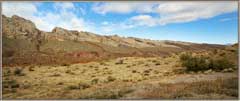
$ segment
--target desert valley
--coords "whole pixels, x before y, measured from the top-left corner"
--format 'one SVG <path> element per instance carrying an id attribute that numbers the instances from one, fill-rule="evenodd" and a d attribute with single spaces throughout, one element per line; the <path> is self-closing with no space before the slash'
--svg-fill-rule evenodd
<path id="1" fill-rule="evenodd" d="M 3 99 L 201 99 L 238 99 L 238 43 L 227 45 L 194 43 L 168 40 L 156 40 L 144 39 L 133 37 L 122 37 L 117 35 L 107 36 L 97 34 L 89 32 L 70 30 L 58 27 L 54 28 L 51 32 L 47 32 L 37 29 L 34 23 L 29 20 L 23 18 L 16 15 L 9 17 L 2 15 L 2 39 L 3 89 Z"/>

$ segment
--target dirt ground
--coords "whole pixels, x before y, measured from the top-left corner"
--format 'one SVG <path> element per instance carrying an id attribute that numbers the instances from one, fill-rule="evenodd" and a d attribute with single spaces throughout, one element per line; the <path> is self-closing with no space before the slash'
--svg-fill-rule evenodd
<path id="1" fill-rule="evenodd" d="M 222 98 L 229 99 L 236 99 L 238 95 L 238 88 L 236 88 L 238 84 L 238 75 L 237 71 L 225 73 L 221 72 L 213 72 L 205 73 L 201 72 L 197 73 L 176 73 L 174 71 L 183 69 L 182 68 L 175 56 L 165 58 L 157 57 L 151 58 L 129 57 L 115 59 L 97 62 L 93 62 L 60 66 L 26 66 L 19 69 L 20 67 L 3 68 L 3 99 L 170 99 L 183 98 L 192 99 L 205 98 L 218 99 Z M 184 92 L 185 87 L 190 87 L 185 95 L 179 95 L 181 90 Z M 225 80 L 231 80 L 227 82 L 233 82 L 230 87 L 226 86 Z M 177 91 L 171 90 L 173 89 L 179 90 L 178 94 L 171 94 Z M 198 91 L 195 90 L 202 87 L 206 87 Z M 163 95 L 165 91 L 169 93 L 168 95 Z M 222 88 L 227 91 L 218 91 Z M 203 94 L 198 92 L 202 91 L 206 92 Z M 215 89 L 216 85 L 220 87 Z M 193 83 L 198 82 L 197 85 Z"/>

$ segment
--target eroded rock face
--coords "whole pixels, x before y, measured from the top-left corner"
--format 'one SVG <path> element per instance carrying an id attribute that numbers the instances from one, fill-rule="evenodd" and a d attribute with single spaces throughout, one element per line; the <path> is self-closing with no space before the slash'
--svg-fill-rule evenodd
<path id="1" fill-rule="evenodd" d="M 35 24 L 30 21 L 20 17 L 16 15 L 14 15 L 10 18 L 3 15 L 2 18 L 3 26 L 2 30 L 3 28 L 3 36 L 7 36 L 6 37 L 18 39 L 29 38 L 35 35 L 36 35 L 37 31 Z"/>
<path id="2" fill-rule="evenodd" d="M 151 40 L 147 39 L 143 39 L 131 37 L 121 37 L 117 35 L 107 36 L 103 36 L 88 32 L 72 30 L 68 30 L 63 28 L 57 27 L 56 27 L 50 32 L 39 31 L 44 35 L 41 35 L 46 37 L 46 39 L 51 40 L 65 41 L 63 40 L 83 41 L 96 42 L 100 43 L 116 47 L 120 46 L 133 47 L 139 48 L 148 47 L 157 47 L 155 46 L 162 47 L 173 47 L 175 46 L 165 44 L 164 42 Z M 35 36 L 38 32 L 39 30 L 36 27 L 34 23 L 30 21 L 16 15 L 14 15 L 11 17 L 7 17 L 3 15 L 2 14 L 3 24 L 3 35 L 10 38 L 21 39 L 30 39 Z"/>
<path id="3" fill-rule="evenodd" d="M 67 60 L 68 61 L 72 62 L 89 60 L 110 58 L 132 56 L 140 56 L 144 57 L 155 56 L 165 56 L 170 55 L 170 53 L 178 52 L 188 50 L 198 50 L 211 49 L 218 45 L 213 45 L 197 44 L 185 42 L 171 41 L 162 41 L 146 39 L 131 37 L 123 37 L 116 35 L 108 35 L 110 36 L 99 35 L 89 32 L 82 31 L 70 30 L 58 27 L 54 28 L 51 32 L 45 32 L 38 29 L 31 21 L 15 15 L 11 17 L 7 17 L 2 14 L 3 26 L 3 37 L 5 44 L 3 47 L 3 54 L 11 53 L 5 56 L 8 60 L 4 61 L 5 65 L 12 65 L 19 64 L 23 65 L 28 64 L 35 63 L 34 59 L 40 59 L 39 64 L 43 63 L 48 64 L 50 60 L 54 65 L 66 60 L 64 56 L 70 57 L 75 59 Z M 19 62 L 19 57 L 24 57 L 23 62 L 20 60 Z M 52 58 L 60 60 L 53 61 Z M 232 49 L 228 51 L 236 51 Z M 22 39 L 20 40 L 13 40 L 15 39 Z M 9 64 L 10 61 L 13 64 Z M 38 50 L 38 52 L 35 51 Z"/>
<path id="4" fill-rule="evenodd" d="M 58 27 L 54 28 L 51 32 L 46 32 L 38 30 L 33 22 L 30 21 L 16 15 L 9 17 L 2 15 L 3 23 L 3 36 L 5 36 L 9 38 L 22 39 L 34 39 L 39 31 L 41 34 L 41 36 L 43 36 L 48 40 L 53 40 L 62 41 L 69 40 L 78 42 L 79 41 L 86 41 L 96 43 L 100 43 L 100 44 L 109 46 L 113 47 L 130 48 L 128 47 L 135 48 L 154 48 L 158 47 L 163 48 L 173 48 L 179 50 L 182 48 L 186 48 L 193 47 L 193 45 L 199 45 L 191 43 L 187 42 L 169 41 L 161 41 L 146 39 L 137 38 L 133 37 L 121 37 L 117 35 L 107 36 L 103 36 L 88 32 L 83 31 L 69 30 L 62 28 Z M 198 46 L 201 48 L 203 46 Z M 196 48 L 196 50 L 199 49 L 199 48 Z"/>

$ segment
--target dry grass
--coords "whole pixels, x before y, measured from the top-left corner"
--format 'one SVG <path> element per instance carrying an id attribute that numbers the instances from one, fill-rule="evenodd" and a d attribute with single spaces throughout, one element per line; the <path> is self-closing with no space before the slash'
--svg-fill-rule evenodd
<path id="1" fill-rule="evenodd" d="M 55 98 L 60 98 L 64 96 L 57 95 L 64 91 L 69 91 L 67 90 L 74 91 L 79 90 L 81 91 L 99 85 L 104 85 L 113 82 L 138 82 L 149 79 L 155 77 L 162 76 L 165 71 L 172 71 L 171 65 L 157 65 L 150 61 L 146 62 L 146 60 L 150 60 L 165 61 L 164 59 L 158 58 L 147 58 L 125 57 L 127 58 L 122 58 L 105 61 L 97 62 L 92 62 L 81 64 L 77 64 L 57 66 L 36 66 L 32 65 L 25 68 L 9 68 L 5 67 L 3 70 L 4 74 L 4 78 L 14 78 L 18 83 L 19 81 L 20 86 L 30 84 L 31 87 L 25 88 L 27 89 L 21 90 L 24 88 L 18 88 L 15 93 L 7 93 L 3 92 L 4 98 L 11 98 L 15 97 L 24 98 L 39 98 L 41 97 L 46 98 L 50 98 L 50 94 L 54 94 L 57 90 L 59 92 L 54 96 L 52 95 Z M 84 83 L 90 85 L 84 89 L 80 89 L 79 83 L 80 81 Z M 47 91 L 49 95 L 41 94 L 35 95 L 35 92 L 39 93 L 45 91 Z M 17 71 L 17 75 L 14 75 L 14 71 Z M 22 76 L 18 75 L 24 74 L 26 74 Z M 153 71 L 156 72 L 158 73 L 153 73 Z"/>
<path id="2" fill-rule="evenodd" d="M 3 91 L 3 98 L 6 99 L 66 99 L 93 98 L 100 99 L 112 98 L 116 99 L 121 98 L 125 98 L 127 95 L 135 92 L 135 90 L 142 89 L 140 88 L 146 84 L 143 82 L 153 82 L 152 79 L 157 78 L 157 79 L 166 77 L 170 76 L 174 74 L 175 67 L 178 61 L 175 57 L 162 58 L 156 57 L 151 58 L 129 57 L 124 58 L 116 59 L 106 61 L 96 62 L 92 62 L 81 64 L 74 64 L 66 66 L 30 66 L 25 68 L 21 68 L 21 73 L 24 73 L 26 75 L 21 76 L 13 74 L 16 68 L 3 68 L 3 78 L 4 86 L 6 87 Z M 167 94 L 168 98 L 175 97 L 175 95 L 180 97 L 186 95 L 177 95 L 178 94 L 185 94 L 180 90 L 184 90 L 184 84 L 179 84 L 179 86 L 171 84 L 161 84 L 162 89 L 166 89 L 161 91 L 162 94 Z M 144 91 L 143 96 L 150 98 L 155 96 L 158 97 L 158 92 L 153 90 Z M 174 95 L 166 93 L 170 88 L 176 86 L 178 91 L 172 91 L 177 93 Z M 192 84 L 194 88 L 189 87 L 188 89 L 191 90 L 198 89 L 196 87 L 200 85 L 194 84 L 196 85 Z M 124 63 L 116 64 L 119 60 L 123 60 Z M 228 89 L 229 97 L 233 93 Z M 15 81 L 12 84 L 7 81 L 11 80 Z M 5 85 L 13 85 L 13 89 Z M 161 65 L 156 65 L 156 63 L 161 63 Z M 14 87 L 15 83 L 19 86 Z M 161 88 L 156 87 L 156 90 Z M 163 64 L 167 62 L 169 64 Z"/>
<path id="3" fill-rule="evenodd" d="M 158 98 L 163 99 L 214 99 L 227 98 L 234 99 L 238 98 L 238 78 L 234 78 L 225 80 L 222 79 L 218 79 L 214 81 L 204 81 L 189 83 L 182 83 L 170 84 L 166 84 L 160 83 L 159 86 L 151 88 L 150 86 L 149 89 L 139 93 L 138 96 L 140 96 L 147 99 L 154 99 Z"/>

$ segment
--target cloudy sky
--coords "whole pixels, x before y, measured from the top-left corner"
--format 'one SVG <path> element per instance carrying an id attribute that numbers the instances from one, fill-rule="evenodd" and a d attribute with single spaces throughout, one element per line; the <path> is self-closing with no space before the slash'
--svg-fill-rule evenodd
<path id="1" fill-rule="evenodd" d="M 158 40 L 168 40 L 185 41 L 203 43 L 215 43 L 220 44 L 235 43 L 237 42 L 238 28 L 237 21 L 238 23 L 238 7 L 237 2 L 232 1 L 228 2 L 224 1 L 212 2 L 208 1 L 196 2 L 191 1 L 184 2 L 163 1 L 159 2 L 20 2 L 3 2 L 2 7 L 3 14 L 9 17 L 13 15 L 17 15 L 33 21 L 40 30 L 47 31 L 51 31 L 55 27 L 60 27 L 71 30 L 88 31 L 103 35 L 110 35 L 117 34 L 120 36 L 128 37 L 128 36 L 151 39 Z"/>

